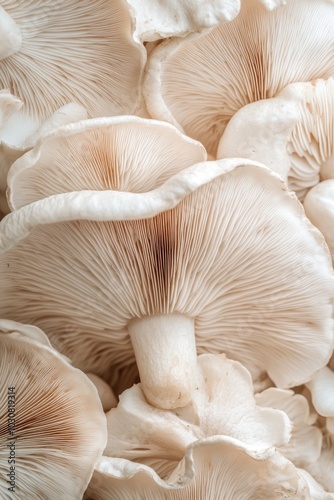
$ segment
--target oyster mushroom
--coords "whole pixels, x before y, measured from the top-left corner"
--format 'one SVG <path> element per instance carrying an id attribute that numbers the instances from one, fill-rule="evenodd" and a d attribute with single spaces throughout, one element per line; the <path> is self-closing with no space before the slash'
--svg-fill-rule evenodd
<path id="1" fill-rule="evenodd" d="M 113 365 L 125 367 L 135 360 L 129 337 L 133 342 L 144 392 L 149 402 L 161 408 L 184 406 L 190 402 L 197 352 L 226 352 L 228 356 L 241 361 L 256 376 L 265 370 L 277 386 L 285 388 L 302 384 L 327 363 L 332 351 L 333 271 L 323 238 L 305 217 L 299 203 L 276 174 L 265 168 L 240 159 L 231 159 L 215 162 L 204 162 L 185 169 L 152 191 L 145 193 L 125 191 L 81 191 L 65 193 L 38 200 L 8 215 L 0 224 L 1 315 L 38 325 L 44 329 L 55 346 L 72 359 L 76 366 L 109 379 Z M 141 179 L 151 178 L 150 168 L 144 170 Z M 83 177 L 76 173 L 81 190 Z M 44 180 L 48 180 L 48 169 L 44 168 Z M 166 343 L 172 355 L 165 356 Z M 69 180 L 64 176 L 64 191 Z M 89 174 L 86 189 L 91 185 Z M 147 359 L 152 371 L 147 371 Z M 110 177 L 116 173 L 111 167 Z"/>
<path id="2" fill-rule="evenodd" d="M 160 185 L 170 177 L 184 168 L 206 159 L 206 152 L 201 144 L 186 137 L 173 127 L 166 123 L 130 116 L 103 118 L 82 121 L 59 128 L 51 132 L 37 141 L 36 147 L 13 164 L 8 177 L 9 192 L 8 197 L 10 206 L 15 209 L 53 194 L 84 190 L 109 190 L 130 191 L 139 193 L 151 190 Z"/>
<path id="3" fill-rule="evenodd" d="M 36 120 L 39 125 L 60 107 L 74 101 L 86 108 L 90 117 L 133 113 L 139 102 L 139 90 L 142 72 L 146 57 L 145 48 L 133 39 L 133 28 L 130 14 L 124 2 L 117 0 L 44 0 L 37 2 L 19 2 L 12 0 L 3 0 L 1 4 L 0 25 L 6 20 L 7 27 L 11 23 L 22 38 L 22 45 L 14 43 L 13 30 L 6 29 L 7 39 L 11 46 L 6 52 L 0 62 L 0 88 L 7 88 L 25 103 L 25 108 L 20 120 Z"/>
<path id="4" fill-rule="evenodd" d="M 216 156 L 217 146 L 227 124 L 234 114 L 244 106 L 255 101 L 276 96 L 284 87 L 293 82 L 305 82 L 320 78 L 328 78 L 334 75 L 334 6 L 332 2 L 321 0 L 314 2 L 307 0 L 291 0 L 284 6 L 270 12 L 257 0 L 243 0 L 240 14 L 231 22 L 220 24 L 209 33 L 201 36 L 188 35 L 185 39 L 173 40 L 161 43 L 151 54 L 145 74 L 144 91 L 148 111 L 152 117 L 168 121 L 177 126 L 188 135 L 202 142 L 210 155 Z"/>
<path id="5" fill-rule="evenodd" d="M 66 359 L 49 346 L 42 332 L 35 327 L 0 321 L 0 370 L 1 374 L 0 437 L 0 446 L 2 450 L 0 464 L 0 480 L 1 498 L 5 500 L 15 498 L 57 499 L 66 497 L 81 498 L 93 473 L 94 466 L 101 457 L 106 443 L 107 433 L 105 416 L 95 387 L 81 371 L 72 367 Z"/>

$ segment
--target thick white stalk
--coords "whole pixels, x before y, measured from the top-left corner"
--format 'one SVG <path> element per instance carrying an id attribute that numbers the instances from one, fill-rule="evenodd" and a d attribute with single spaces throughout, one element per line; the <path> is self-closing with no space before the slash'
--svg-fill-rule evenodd
<path id="1" fill-rule="evenodd" d="M 10 15 L 0 6 L 0 60 L 4 59 L 12 55 L 20 50 L 22 43 L 22 37 L 20 29 Z"/>
<path id="2" fill-rule="evenodd" d="M 195 380 L 197 358 L 194 325 L 194 320 L 185 316 L 175 314 L 150 316 L 133 320 L 128 324 L 128 328 L 135 354 L 143 391 L 149 404 L 159 408 L 170 409 L 185 406 L 190 402 Z"/>

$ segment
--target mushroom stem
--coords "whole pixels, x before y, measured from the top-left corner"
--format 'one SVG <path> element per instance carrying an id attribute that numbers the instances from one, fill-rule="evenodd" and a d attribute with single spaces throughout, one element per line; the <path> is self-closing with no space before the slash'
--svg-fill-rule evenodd
<path id="1" fill-rule="evenodd" d="M 10 15 L 0 6 L 0 60 L 4 59 L 12 55 L 20 50 L 22 43 L 22 37 L 20 29 Z"/>
<path id="2" fill-rule="evenodd" d="M 194 323 L 192 318 L 176 314 L 149 316 L 139 319 L 132 320 L 127 326 L 135 354 L 140 376 L 142 388 L 148 402 L 153 406 L 165 409 L 171 409 L 186 406 L 190 401 L 195 377 L 197 360 Z"/>

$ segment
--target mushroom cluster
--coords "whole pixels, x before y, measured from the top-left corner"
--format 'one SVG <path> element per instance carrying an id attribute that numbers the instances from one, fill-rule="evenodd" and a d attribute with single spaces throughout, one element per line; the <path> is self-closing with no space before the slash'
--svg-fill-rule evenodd
<path id="1" fill-rule="evenodd" d="M 73 500 L 265 500 L 269 499 L 334 500 L 334 4 L 332 0 L 209 0 L 156 2 L 149 0 L 42 0 L 37 2 L 3 0 L 0 7 L 0 479 L 0 499 Z"/>

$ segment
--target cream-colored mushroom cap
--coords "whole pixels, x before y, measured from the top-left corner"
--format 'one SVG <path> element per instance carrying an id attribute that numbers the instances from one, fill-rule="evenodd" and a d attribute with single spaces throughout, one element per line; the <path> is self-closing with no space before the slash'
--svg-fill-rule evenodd
<path id="1" fill-rule="evenodd" d="M 79 370 L 74 368 L 52 348 L 36 339 L 43 337 L 35 327 L 20 327 L 15 332 L 15 324 L 7 322 L 1 329 L 0 338 L 1 403 L 0 408 L 0 443 L 2 451 L 0 465 L 1 475 L 0 480 L 1 498 L 5 500 L 20 498 L 33 498 L 37 500 L 67 498 L 81 498 L 92 475 L 95 464 L 101 458 L 106 442 L 106 421 L 96 389 L 86 376 Z"/>
<path id="2" fill-rule="evenodd" d="M 258 0 L 243 0 L 240 14 L 233 21 L 221 24 L 209 33 L 199 37 L 189 36 L 185 39 L 162 43 L 152 52 L 146 72 L 144 88 L 147 107 L 152 117 L 162 119 L 177 125 L 190 136 L 202 142 L 210 154 L 215 155 L 218 143 L 228 122 L 235 113 L 244 106 L 252 102 L 273 97 L 289 83 L 310 81 L 316 78 L 328 78 L 334 75 L 334 4 L 325 0 L 311 2 L 307 0 L 289 0 L 286 4 L 270 13 Z"/>
<path id="3" fill-rule="evenodd" d="M 301 118 L 297 123 L 293 130 L 289 141 L 287 145 L 291 163 L 289 175 L 289 187 L 294 190 L 301 201 L 303 201 L 308 191 L 322 180 L 330 179 L 334 179 L 334 77 L 327 80 L 318 80 L 310 84 L 311 90 L 305 97 L 304 101 L 300 106 Z"/>
<path id="4" fill-rule="evenodd" d="M 322 434 L 320 429 L 314 425 L 317 418 L 316 414 L 310 414 L 310 410 L 308 402 L 306 398 L 300 394 L 296 394 L 291 390 L 285 390 L 274 388 L 270 388 L 260 393 L 255 395 L 255 401 L 260 406 L 275 408 L 285 412 L 292 422 L 292 436 L 287 445 L 277 448 L 283 455 L 294 463 L 297 467 L 302 467 L 318 460 L 321 452 L 322 440 Z"/>
<path id="5" fill-rule="evenodd" d="M 71 358 L 76 366 L 106 378 L 111 377 L 114 367 L 126 366 L 134 361 L 131 338 L 145 395 L 153 405 L 171 408 L 188 404 L 193 384 L 192 374 L 196 363 L 196 352 L 223 352 L 246 365 L 255 377 L 266 370 L 275 384 L 284 388 L 302 384 L 327 363 L 332 351 L 333 272 L 327 248 L 322 237 L 305 216 L 299 203 L 280 178 L 268 169 L 239 158 L 213 162 L 204 162 L 185 169 L 154 190 L 146 193 L 111 191 L 84 191 L 58 194 L 32 203 L 8 215 L 0 224 L 1 315 L 42 327 L 57 348 Z"/>
<path id="6" fill-rule="evenodd" d="M 306 483 L 293 464 L 273 449 L 262 451 L 258 451 L 233 438 L 217 436 L 195 442 L 188 447 L 185 457 L 178 465 L 171 475 L 163 481 L 159 477 L 152 469 L 144 465 L 117 458 L 102 458 L 97 466 L 91 483 L 87 491 L 87 500 L 139 500 L 143 498 L 147 500 L 179 500 L 198 499 L 215 500 L 219 498 L 247 500 L 251 499 L 264 500 L 273 500 L 278 498 L 308 500 L 312 500 Z"/>
<path id="7" fill-rule="evenodd" d="M 141 75 L 146 57 L 144 47 L 132 38 L 133 29 L 131 17 L 124 2 L 117 0 L 43 0 L 39 2 L 19 2 L 12 0 L 5 0 L 1 2 L 0 23 L 4 16 L 10 19 L 22 36 L 22 45 L 13 47 L 12 54 L 0 60 L 0 87 L 7 88 L 24 102 L 27 114 L 42 122 L 60 107 L 70 102 L 76 102 L 86 108 L 90 117 L 133 113 L 138 103 Z M 10 31 L 0 33 L 10 44 Z"/>
<path id="8" fill-rule="evenodd" d="M 174 127 L 166 123 L 129 116 L 109 118 L 100 118 L 82 121 L 58 128 L 39 140 L 33 150 L 22 157 L 13 165 L 8 176 L 9 202 L 13 210 L 29 203 L 54 194 L 84 190 L 107 190 L 143 192 L 156 188 L 173 175 L 183 169 L 206 159 L 206 152 L 201 144 L 183 135 Z"/>
<path id="9" fill-rule="evenodd" d="M 184 36 L 192 32 L 199 32 L 217 25 L 222 22 L 231 21 L 238 13 L 240 9 L 240 0 L 193 0 L 190 2 L 186 2 L 178 0 L 166 0 L 163 2 L 157 2 L 153 0 L 127 0 L 136 25 L 136 35 L 142 41 L 153 41 L 173 36 Z"/>

